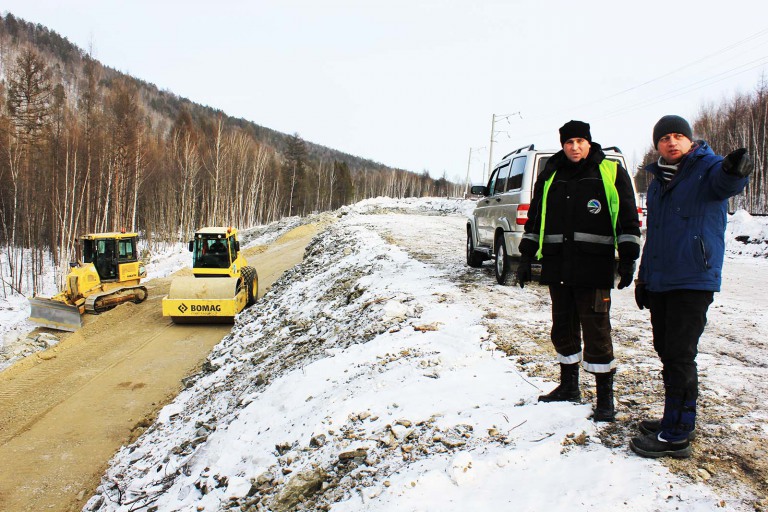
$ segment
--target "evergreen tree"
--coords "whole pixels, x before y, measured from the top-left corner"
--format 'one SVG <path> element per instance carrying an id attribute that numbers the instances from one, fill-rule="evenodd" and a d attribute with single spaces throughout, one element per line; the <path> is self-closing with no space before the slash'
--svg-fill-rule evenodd
<path id="1" fill-rule="evenodd" d="M 7 105 L 12 121 L 16 128 L 18 134 L 26 145 L 33 144 L 41 138 L 40 136 L 48 121 L 51 105 L 51 94 L 50 73 L 41 58 L 31 48 L 22 51 L 8 75 Z"/>

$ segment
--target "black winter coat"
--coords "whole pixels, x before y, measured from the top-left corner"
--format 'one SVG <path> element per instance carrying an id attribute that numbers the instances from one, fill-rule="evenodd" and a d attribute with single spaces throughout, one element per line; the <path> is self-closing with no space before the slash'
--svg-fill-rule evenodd
<path id="1" fill-rule="evenodd" d="M 570 162 L 562 150 L 551 157 L 536 182 L 523 238 L 520 244 L 520 253 L 530 256 L 535 261 L 542 217 L 542 204 L 544 183 L 557 171 L 548 193 L 545 227 L 545 242 L 542 248 L 542 263 L 541 283 L 605 289 L 614 288 L 615 247 L 608 204 L 599 166 L 605 156 L 599 144 L 593 142 L 588 157 L 577 163 Z M 619 212 L 616 227 L 620 260 L 636 260 L 640 252 L 640 230 L 634 192 L 629 174 L 619 164 L 615 184 L 619 198 Z"/>

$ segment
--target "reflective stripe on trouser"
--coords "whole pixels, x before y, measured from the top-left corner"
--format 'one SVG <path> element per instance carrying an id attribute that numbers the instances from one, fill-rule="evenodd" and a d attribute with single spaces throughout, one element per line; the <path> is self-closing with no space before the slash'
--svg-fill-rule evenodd
<path id="1" fill-rule="evenodd" d="M 596 311 L 597 289 L 554 285 L 549 285 L 552 304 L 552 320 L 551 339 L 557 353 L 558 363 L 571 364 L 582 360 L 582 364 L 586 371 L 594 373 L 606 373 L 615 368 L 609 315 L 610 303 L 606 303 L 605 311 Z M 583 351 L 582 348 L 582 333 L 583 335 Z"/>

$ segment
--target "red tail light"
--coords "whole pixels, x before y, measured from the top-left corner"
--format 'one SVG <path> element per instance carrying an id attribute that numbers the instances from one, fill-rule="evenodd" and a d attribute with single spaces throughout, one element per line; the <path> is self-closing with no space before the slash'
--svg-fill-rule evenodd
<path id="1" fill-rule="evenodd" d="M 525 225 L 528 219 L 528 213 L 530 206 L 529 204 L 520 204 L 517 209 L 516 224 L 519 225 Z"/>
<path id="2" fill-rule="evenodd" d="M 637 211 L 639 219 L 639 227 L 642 227 L 643 225 L 643 220 L 642 222 L 643 214 L 643 210 L 641 207 L 637 207 Z"/>

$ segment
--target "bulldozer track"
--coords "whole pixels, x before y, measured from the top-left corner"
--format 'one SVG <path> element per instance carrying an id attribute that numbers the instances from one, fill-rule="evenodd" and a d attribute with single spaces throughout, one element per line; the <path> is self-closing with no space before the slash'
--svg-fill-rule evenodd
<path id="1" fill-rule="evenodd" d="M 148 293 L 146 286 L 135 286 L 114 290 L 91 296 L 86 299 L 85 306 L 86 311 L 92 313 L 100 314 L 112 309 L 122 303 L 129 302 L 140 303 L 147 299 Z M 108 302 L 114 297 L 124 297 L 124 300 L 119 300 L 112 304 Z M 144 296 L 139 299 L 139 294 L 135 292 L 139 292 Z"/>

